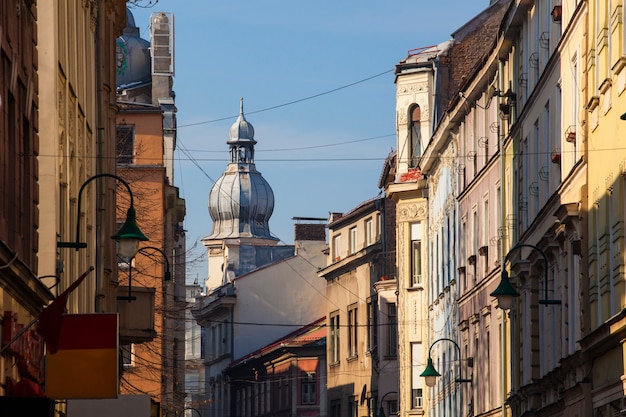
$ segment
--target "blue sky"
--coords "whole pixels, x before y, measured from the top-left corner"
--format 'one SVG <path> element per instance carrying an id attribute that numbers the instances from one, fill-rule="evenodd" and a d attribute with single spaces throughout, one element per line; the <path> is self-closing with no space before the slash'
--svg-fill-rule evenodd
<path id="1" fill-rule="evenodd" d="M 207 209 L 208 193 L 227 165 L 227 134 L 239 111 L 239 99 L 243 96 L 246 118 L 255 127 L 255 163 L 274 191 L 276 206 L 270 222 L 271 232 L 287 244 L 293 243 L 294 217 L 328 217 L 329 212 L 346 212 L 380 193 L 377 185 L 385 158 L 395 146 L 395 100 L 394 67 L 412 49 L 436 44 L 448 40 L 453 32 L 489 5 L 489 0 L 414 0 L 264 1 L 160 0 L 152 8 L 130 6 L 143 39 L 149 39 L 149 15 L 155 12 L 173 12 L 175 21 L 175 69 L 174 86 L 179 127 L 175 167 L 175 183 L 186 201 L 187 213 L 185 224 L 189 250 L 187 274 L 189 283 L 197 278 L 201 284 L 207 276 L 206 254 L 200 240 L 211 233 L 212 222 Z"/>

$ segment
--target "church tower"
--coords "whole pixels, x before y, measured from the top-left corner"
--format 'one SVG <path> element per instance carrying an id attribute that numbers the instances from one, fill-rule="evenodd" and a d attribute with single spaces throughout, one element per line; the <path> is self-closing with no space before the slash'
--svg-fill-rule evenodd
<path id="1" fill-rule="evenodd" d="M 230 282 L 234 277 L 253 270 L 269 262 L 276 253 L 270 247 L 276 246 L 279 240 L 270 233 L 269 220 L 274 210 L 274 194 L 269 184 L 257 170 L 254 161 L 254 147 L 257 142 L 254 138 L 254 128 L 245 118 L 243 108 L 243 99 L 240 99 L 240 113 L 235 123 L 231 126 L 227 143 L 229 147 L 229 161 L 226 169 L 213 186 L 209 194 L 208 209 L 213 222 L 212 233 L 202 241 L 208 252 L 209 274 L 206 284 L 208 291 Z"/>
<path id="2" fill-rule="evenodd" d="M 271 187 L 256 168 L 254 161 L 254 145 L 258 142 L 254 141 L 254 128 L 245 118 L 243 111 L 243 99 L 241 99 L 239 116 L 230 129 L 230 137 L 227 143 L 229 147 L 229 162 L 227 168 L 213 186 L 209 194 L 209 212 L 213 222 L 213 229 L 211 234 L 207 239 L 241 238 L 248 239 L 262 239 L 266 245 L 266 240 L 277 241 L 278 239 L 272 236 L 269 229 L 269 220 L 274 210 L 274 196 Z"/>

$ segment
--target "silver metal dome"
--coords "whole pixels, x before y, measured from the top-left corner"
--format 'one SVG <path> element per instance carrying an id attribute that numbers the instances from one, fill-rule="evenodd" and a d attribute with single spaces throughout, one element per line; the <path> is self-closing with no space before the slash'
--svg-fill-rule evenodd
<path id="1" fill-rule="evenodd" d="M 237 120 L 230 129 L 230 139 L 227 143 L 230 149 L 230 160 L 226 170 L 213 186 L 209 194 L 208 206 L 210 215 L 213 221 L 213 228 L 209 239 L 216 239 L 244 237 L 279 240 L 271 235 L 269 227 L 269 220 L 274 210 L 274 194 L 269 184 L 257 170 L 254 161 L 254 129 L 252 125 L 246 121 L 243 112 L 243 98 L 240 107 L 240 114 Z"/>
<path id="2" fill-rule="evenodd" d="M 116 43 L 116 73 L 117 71 L 116 83 L 117 87 L 151 82 L 151 76 L 150 43 L 139 36 L 139 28 L 135 26 L 135 22 L 131 12 L 127 9 L 127 26 L 124 30 L 123 35 L 117 38 Z"/>

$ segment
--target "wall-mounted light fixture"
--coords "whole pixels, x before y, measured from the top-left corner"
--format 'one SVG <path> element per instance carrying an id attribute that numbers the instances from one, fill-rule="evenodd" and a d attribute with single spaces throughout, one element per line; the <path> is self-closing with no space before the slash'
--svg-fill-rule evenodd
<path id="1" fill-rule="evenodd" d="M 427 386 L 431 387 L 435 386 L 437 377 L 441 376 L 439 372 L 435 369 L 432 358 L 432 350 L 435 344 L 442 341 L 447 341 L 452 343 L 455 347 L 458 353 L 459 361 L 461 360 L 461 352 L 460 348 L 457 343 L 453 340 L 448 338 L 440 338 L 432 343 L 430 347 L 428 356 L 427 365 L 423 372 L 419 375 L 425 378 L 425 382 Z M 460 383 L 472 383 L 471 379 L 463 378 L 460 376 L 463 374 L 459 370 L 459 378 L 456 379 L 455 382 Z"/>
<path id="2" fill-rule="evenodd" d="M 498 286 L 490 295 L 496 298 L 498 307 L 507 310 L 512 308 L 514 299 L 520 295 L 512 285 L 510 282 L 508 274 L 504 267 L 510 255 L 515 251 L 521 248 L 526 247 L 535 250 L 540 253 L 545 263 L 544 272 L 544 300 L 539 300 L 539 304 L 550 305 L 556 305 L 561 304 L 561 300 L 550 299 L 548 296 L 548 262 L 546 254 L 539 248 L 531 244 L 519 243 L 511 248 L 505 257 L 502 266 L 501 280 Z"/>
<path id="3" fill-rule="evenodd" d="M 379 412 L 378 417 L 386 417 L 386 415 L 384 411 L 383 404 L 384 400 L 388 395 L 393 394 L 397 394 L 397 392 L 396 391 L 392 391 L 384 394 L 380 401 Z"/>
<path id="4" fill-rule="evenodd" d="M 149 246 L 145 246 L 138 249 L 137 253 L 141 253 L 147 255 L 149 251 L 154 251 L 160 253 L 163 257 L 165 262 L 166 270 L 164 274 L 163 280 L 167 282 L 171 280 L 171 273 L 170 264 L 167 256 L 164 251 L 156 247 Z M 129 278 L 128 289 L 128 296 L 117 296 L 117 300 L 130 302 L 136 300 L 136 297 L 132 296 L 131 292 L 132 286 L 132 266 L 129 261 L 129 267 L 128 274 Z"/>
<path id="5" fill-rule="evenodd" d="M 119 242 L 119 246 L 118 251 L 120 256 L 131 258 L 135 256 L 139 248 L 139 242 L 149 240 L 141 231 L 136 222 L 136 213 L 133 202 L 133 196 L 132 191 L 128 183 L 120 177 L 114 174 L 102 173 L 91 177 L 84 182 L 79 190 L 77 208 L 76 239 L 74 242 L 57 242 L 57 247 L 62 248 L 73 248 L 77 251 L 87 247 L 87 243 L 80 241 L 80 228 L 82 193 L 85 187 L 92 181 L 99 178 L 106 177 L 114 178 L 122 183 L 126 188 L 130 196 L 130 206 L 127 212 L 126 220 L 118 232 L 111 237 Z"/>

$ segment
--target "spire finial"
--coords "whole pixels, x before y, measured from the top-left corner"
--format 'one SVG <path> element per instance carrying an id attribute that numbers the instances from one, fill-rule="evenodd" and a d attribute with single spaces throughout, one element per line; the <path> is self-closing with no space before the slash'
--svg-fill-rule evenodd
<path id="1" fill-rule="evenodd" d="M 240 115 L 243 115 L 243 97 L 240 97 Z"/>

